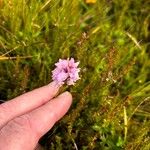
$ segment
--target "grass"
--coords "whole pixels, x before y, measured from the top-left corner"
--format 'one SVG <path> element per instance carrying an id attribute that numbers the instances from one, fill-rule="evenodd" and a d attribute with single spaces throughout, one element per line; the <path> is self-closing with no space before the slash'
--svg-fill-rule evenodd
<path id="1" fill-rule="evenodd" d="M 81 80 L 74 86 L 66 87 L 72 94 L 74 99 L 72 107 L 66 116 L 48 133 L 40 140 L 43 145 L 45 150 L 77 149 L 88 150 L 119 150 L 123 149 L 128 150 L 150 150 L 150 127 L 150 65 L 149 52 L 150 44 L 149 40 L 150 36 L 149 30 L 150 26 L 149 22 L 150 18 L 149 12 L 150 12 L 149 1 L 141 0 L 136 1 L 132 0 L 71 0 L 0 0 L 0 99 L 7 100 L 28 91 L 46 84 L 51 81 L 51 72 L 54 68 L 54 64 L 60 58 L 74 57 L 78 61 L 80 61 L 81 73 L 80 72 Z"/>

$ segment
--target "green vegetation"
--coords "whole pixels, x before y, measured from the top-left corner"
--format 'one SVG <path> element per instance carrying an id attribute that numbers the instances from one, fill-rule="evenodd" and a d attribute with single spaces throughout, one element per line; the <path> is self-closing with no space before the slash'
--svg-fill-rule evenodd
<path id="1" fill-rule="evenodd" d="M 81 79 L 76 85 L 67 88 L 72 94 L 74 99 L 72 107 L 68 113 L 41 141 L 46 150 L 59 150 L 63 149 L 70 150 L 74 149 L 89 150 L 119 150 L 123 149 L 128 150 L 150 150 L 150 52 L 150 44 L 149 40 L 150 36 L 149 30 L 150 28 L 150 2 L 147 0 L 99 0 L 95 3 L 87 3 L 83 0 L 0 0 L 0 99 L 9 99 L 28 91 L 46 84 L 51 81 L 51 72 L 54 68 L 54 64 L 60 58 L 72 57 L 80 61 L 81 73 L 80 72 Z"/>

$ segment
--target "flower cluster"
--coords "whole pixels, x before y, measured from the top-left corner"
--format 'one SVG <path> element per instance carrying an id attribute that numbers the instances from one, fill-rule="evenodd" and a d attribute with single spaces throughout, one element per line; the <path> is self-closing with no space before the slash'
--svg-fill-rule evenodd
<path id="1" fill-rule="evenodd" d="M 79 76 L 80 68 L 78 68 L 79 62 L 75 62 L 74 58 L 69 59 L 69 58 L 67 59 L 59 59 L 59 63 L 58 61 L 55 65 L 56 67 L 52 72 L 52 79 L 59 85 L 63 85 L 65 82 L 69 85 L 74 85 L 75 82 L 81 78 Z"/>

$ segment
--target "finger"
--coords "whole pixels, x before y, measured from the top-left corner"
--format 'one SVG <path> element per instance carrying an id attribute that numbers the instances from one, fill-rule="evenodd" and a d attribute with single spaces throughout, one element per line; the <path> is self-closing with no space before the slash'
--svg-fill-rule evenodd
<path id="1" fill-rule="evenodd" d="M 1 127 L 9 121 L 14 118 L 21 115 L 26 113 L 42 105 L 48 101 L 55 96 L 55 95 L 58 91 L 59 87 L 57 86 L 55 82 L 53 82 L 48 85 L 42 87 L 29 92 L 15 98 L 7 102 L 0 105 L 0 127 Z"/>
<path id="2" fill-rule="evenodd" d="M 68 92 L 66 92 L 57 97 L 58 98 L 53 99 L 42 106 L 31 112 L 22 116 L 16 118 L 12 120 L 6 125 L 1 129 L 0 136 L 0 149 L 9 150 L 16 150 L 27 149 L 25 150 L 33 149 L 35 148 L 38 142 L 39 138 L 47 132 L 55 123 L 58 120 L 67 112 L 71 104 L 72 100 L 71 94 Z"/>
<path id="3" fill-rule="evenodd" d="M 53 99 L 44 105 L 29 113 L 28 114 L 28 119 L 30 120 L 30 124 L 33 132 L 36 136 L 38 138 L 39 138 L 45 134 L 58 120 L 64 116 L 64 115 L 68 110 L 72 102 L 72 97 L 70 93 L 69 92 L 65 92 L 57 97 L 58 98 Z"/>

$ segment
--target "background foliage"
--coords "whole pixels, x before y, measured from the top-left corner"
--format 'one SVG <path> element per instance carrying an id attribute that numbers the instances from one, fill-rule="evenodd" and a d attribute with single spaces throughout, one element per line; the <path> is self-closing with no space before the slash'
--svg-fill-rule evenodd
<path id="1" fill-rule="evenodd" d="M 45 149 L 57 150 L 66 149 L 75 149 L 90 150 L 94 149 L 111 150 L 118 150 L 122 149 L 131 150 L 150 150 L 150 97 L 150 60 L 149 62 L 150 53 L 149 49 L 150 45 L 149 41 L 150 35 L 149 31 L 150 27 L 150 1 L 146 0 L 71 0 L 0 0 L 0 99 L 7 100 L 28 91 L 41 86 L 50 82 L 51 78 L 51 72 L 54 68 L 54 64 L 60 58 L 74 57 L 78 61 L 80 61 L 81 73 L 80 72 L 81 80 L 73 87 L 68 87 L 73 96 L 73 104 L 68 114 L 45 136 L 40 140 Z"/>

